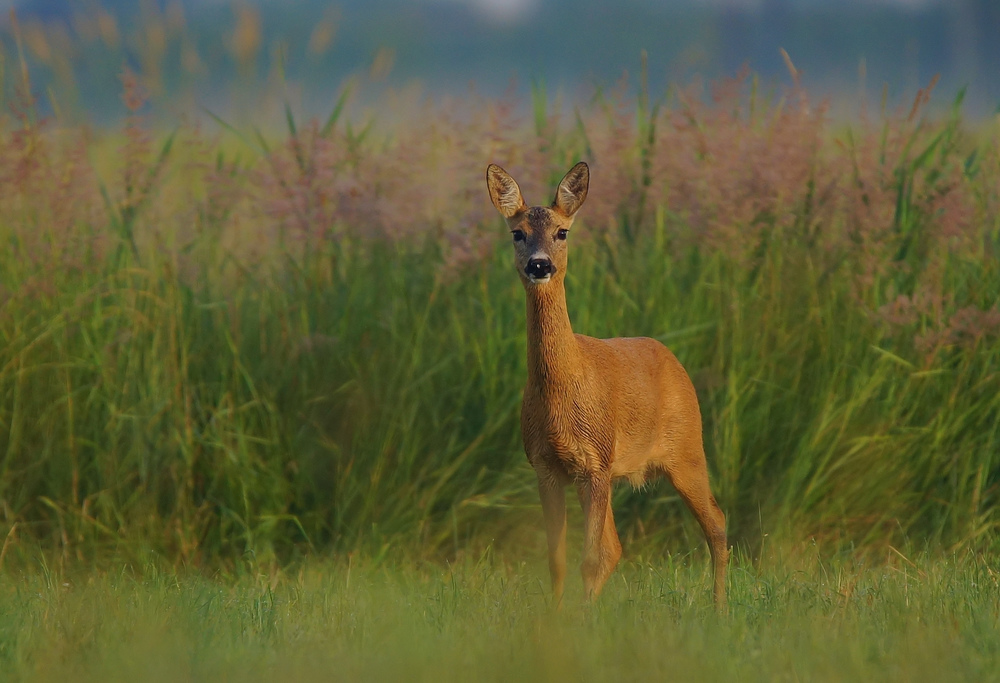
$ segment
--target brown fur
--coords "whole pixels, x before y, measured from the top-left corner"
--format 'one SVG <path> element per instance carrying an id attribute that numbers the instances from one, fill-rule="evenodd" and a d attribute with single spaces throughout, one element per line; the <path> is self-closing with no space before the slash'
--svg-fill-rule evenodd
<path id="1" fill-rule="evenodd" d="M 597 339 L 573 333 L 567 310 L 564 283 L 567 264 L 567 242 L 558 238 L 558 230 L 569 230 L 589 188 L 589 168 L 582 161 L 570 170 L 559 185 L 552 207 L 527 207 L 515 181 L 494 163 L 487 168 L 487 182 L 491 198 L 512 232 L 521 231 L 524 238 L 514 242 L 516 266 L 526 290 L 528 343 L 528 376 L 523 397 L 521 424 L 525 452 L 537 473 L 549 548 L 549 564 L 555 601 L 561 601 L 565 575 L 566 518 L 565 487 L 573 482 L 586 518 L 582 572 L 587 598 L 595 599 L 620 558 L 621 550 L 611 507 L 612 482 L 623 478 L 638 486 L 654 475 L 666 475 L 697 519 L 708 541 L 714 568 L 714 600 L 720 609 L 726 604 L 725 575 L 729 552 L 723 514 L 710 491 L 697 397 L 689 377 L 675 356 L 662 344 L 650 338 Z M 534 279 L 525 273 L 530 258 L 548 257 L 556 270 L 548 279 Z"/>

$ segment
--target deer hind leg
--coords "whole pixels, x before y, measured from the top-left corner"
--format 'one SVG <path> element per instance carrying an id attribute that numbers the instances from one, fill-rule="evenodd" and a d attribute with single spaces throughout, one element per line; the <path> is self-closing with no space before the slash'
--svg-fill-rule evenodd
<path id="1" fill-rule="evenodd" d="M 704 533 L 710 549 L 714 574 L 714 602 L 719 611 L 726 608 L 726 588 L 725 579 L 729 553 L 726 532 L 726 520 L 710 489 L 707 470 L 703 453 L 700 463 L 695 463 L 683 469 L 675 468 L 667 471 L 669 479 L 687 506 L 695 516 Z"/>
<path id="2" fill-rule="evenodd" d="M 538 486 L 542 506 L 548 546 L 548 559 L 554 604 L 558 610 L 561 606 L 566 570 L 566 513 L 565 492 L 563 483 L 539 476 Z"/>
<path id="3" fill-rule="evenodd" d="M 611 479 L 593 479 L 578 483 L 578 492 L 585 519 L 585 534 L 583 560 L 581 569 L 587 598 L 592 601 L 598 597 L 606 581 L 615 568 L 621 556 L 621 544 L 616 530 L 611 503 Z"/>

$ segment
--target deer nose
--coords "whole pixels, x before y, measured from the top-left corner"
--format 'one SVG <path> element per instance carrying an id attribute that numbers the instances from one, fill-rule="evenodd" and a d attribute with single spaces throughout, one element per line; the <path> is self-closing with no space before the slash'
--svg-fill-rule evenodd
<path id="1" fill-rule="evenodd" d="M 541 279 L 553 274 L 556 272 L 556 268 L 548 258 L 531 258 L 528 262 L 525 268 L 525 273 L 530 277 Z"/>

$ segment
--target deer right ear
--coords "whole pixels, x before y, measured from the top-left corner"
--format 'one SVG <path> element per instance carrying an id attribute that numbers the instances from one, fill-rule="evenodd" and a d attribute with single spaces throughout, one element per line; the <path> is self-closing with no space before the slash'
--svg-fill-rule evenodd
<path id="1" fill-rule="evenodd" d="M 487 169 L 487 183 L 490 196 L 494 205 L 505 219 L 511 218 L 526 207 L 518 185 L 510 175 L 500 167 L 495 164 L 490 164 Z"/>
<path id="2" fill-rule="evenodd" d="M 589 166 L 584 162 L 578 162 L 562 179 L 557 189 L 553 207 L 560 211 L 564 215 L 571 218 L 579 209 L 586 199 L 589 188 Z"/>

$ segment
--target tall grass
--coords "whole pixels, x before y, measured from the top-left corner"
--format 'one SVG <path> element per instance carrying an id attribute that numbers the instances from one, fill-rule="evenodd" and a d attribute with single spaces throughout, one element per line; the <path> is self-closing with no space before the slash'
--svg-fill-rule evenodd
<path id="1" fill-rule="evenodd" d="M 533 477 L 520 450 L 517 414 L 525 369 L 523 299 L 500 224 L 487 200 L 481 171 L 493 160 L 516 174 L 531 203 L 547 202 L 554 180 L 578 158 L 593 163 L 593 187 L 574 238 L 567 286 L 575 329 L 588 335 L 653 335 L 670 345 L 693 375 L 700 397 L 713 482 L 737 543 L 757 550 L 768 533 L 870 548 L 915 541 L 952 549 L 994 544 L 1000 479 L 1000 279 L 998 273 L 1000 138 L 994 123 L 971 129 L 961 120 L 959 97 L 951 114 L 936 120 L 923 113 L 930 92 L 919 92 L 912 111 L 885 111 L 838 126 L 797 86 L 780 99 L 762 97 L 754 80 L 742 77 L 705 92 L 673 87 L 658 101 L 644 84 L 636 102 L 627 88 L 603 92 L 568 116 L 537 85 L 531 115 L 522 119 L 515 103 L 484 99 L 444 102 L 386 94 L 383 110 L 413 112 L 406 120 L 353 119 L 344 115 L 347 89 L 328 120 L 301 122 L 289 108 L 283 135 L 217 120 L 151 130 L 143 79 L 126 70 L 122 78 L 128 116 L 121 132 L 99 132 L 38 119 L 26 79 L 0 128 L 0 531 L 0 563 L 39 543 L 63 559 L 160 553 L 174 562 L 214 565 L 245 557 L 284 561 L 309 552 L 411 553 L 448 558 L 488 544 L 536 547 L 539 539 Z M 700 539 L 673 491 L 656 485 L 642 494 L 617 491 L 618 525 L 633 548 L 690 548 Z"/>

